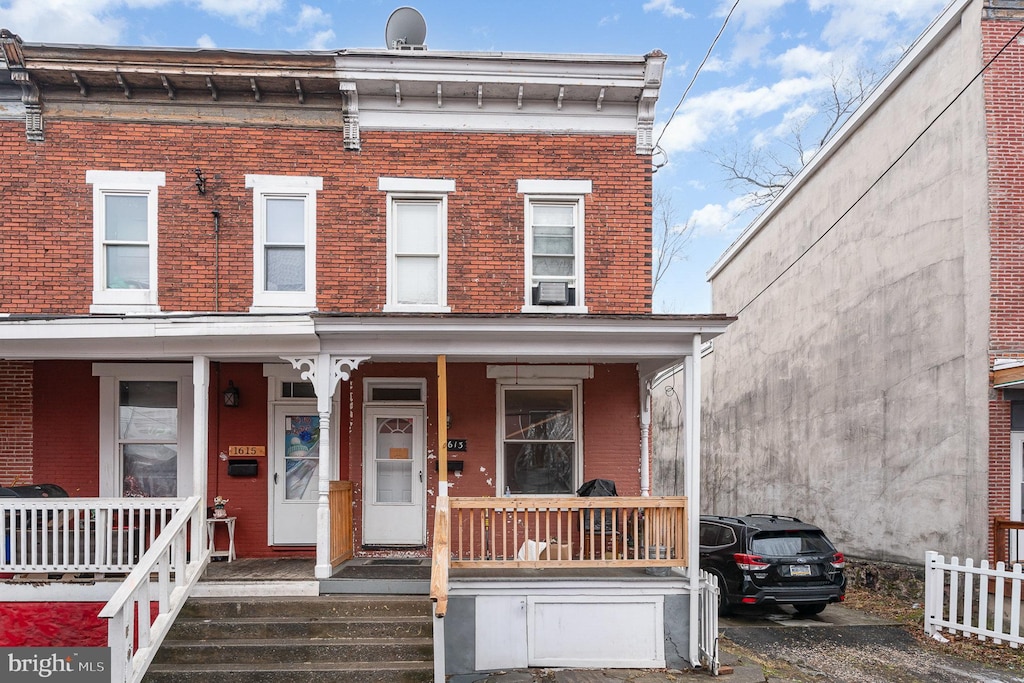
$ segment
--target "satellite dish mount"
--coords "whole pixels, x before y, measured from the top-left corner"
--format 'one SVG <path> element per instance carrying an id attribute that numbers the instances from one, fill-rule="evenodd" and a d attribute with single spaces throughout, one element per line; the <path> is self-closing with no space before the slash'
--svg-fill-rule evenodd
<path id="1" fill-rule="evenodd" d="M 426 23 L 421 13 L 412 7 L 400 7 L 392 12 L 386 24 L 386 48 L 394 50 L 426 50 L 425 40 L 426 36 Z"/>

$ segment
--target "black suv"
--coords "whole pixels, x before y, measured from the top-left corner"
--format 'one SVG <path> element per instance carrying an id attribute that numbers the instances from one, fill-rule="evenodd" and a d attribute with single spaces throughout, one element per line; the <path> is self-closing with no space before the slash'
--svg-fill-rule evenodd
<path id="1" fill-rule="evenodd" d="M 700 568 L 717 576 L 721 592 L 720 613 L 727 614 L 737 605 L 791 604 L 802 615 L 818 614 L 830 603 L 844 600 L 846 583 L 844 573 L 845 559 L 819 527 L 802 522 L 794 517 L 763 514 L 749 514 L 739 517 L 706 515 L 700 517 Z"/>

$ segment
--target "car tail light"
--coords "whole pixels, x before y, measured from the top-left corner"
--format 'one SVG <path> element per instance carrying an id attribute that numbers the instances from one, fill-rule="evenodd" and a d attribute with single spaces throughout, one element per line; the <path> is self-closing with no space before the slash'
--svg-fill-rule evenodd
<path id="1" fill-rule="evenodd" d="M 834 556 L 830 561 L 831 566 L 837 569 L 843 569 L 845 566 L 845 555 L 841 552 L 836 552 Z"/>
<path id="2" fill-rule="evenodd" d="M 733 557 L 740 569 L 746 571 L 751 571 L 762 570 L 771 566 L 759 556 L 739 553 L 735 553 Z"/>

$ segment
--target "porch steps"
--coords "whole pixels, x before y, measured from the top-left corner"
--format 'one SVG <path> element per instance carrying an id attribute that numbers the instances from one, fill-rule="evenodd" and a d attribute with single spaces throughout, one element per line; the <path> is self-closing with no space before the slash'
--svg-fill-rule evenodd
<path id="1" fill-rule="evenodd" d="M 294 683 L 398 681 L 433 681 L 433 653 L 431 603 L 427 597 L 386 595 L 323 595 L 314 597 L 237 598 L 190 599 L 184 607 L 144 678 L 144 683 L 178 683 L 201 680 L 205 683 Z"/>

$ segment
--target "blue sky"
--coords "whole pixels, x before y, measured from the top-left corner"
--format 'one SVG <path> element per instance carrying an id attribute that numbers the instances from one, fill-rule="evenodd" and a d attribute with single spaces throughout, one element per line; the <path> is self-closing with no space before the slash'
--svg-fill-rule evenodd
<path id="1" fill-rule="evenodd" d="M 674 117 L 669 118 L 736 0 L 525 0 L 505 1 L 414 0 L 409 3 L 425 15 L 429 49 L 642 55 L 659 48 L 670 56 L 658 106 L 655 135 L 664 151 L 656 160 L 666 162 L 654 176 L 655 191 L 671 198 L 675 222 L 694 226 L 684 259 L 674 265 L 655 293 L 656 313 L 712 313 L 706 271 L 757 213 L 742 188 L 730 187 L 712 157 L 732 151 L 757 150 L 784 154 L 795 123 L 806 121 L 810 132 L 836 72 L 847 76 L 866 69 L 882 74 L 942 10 L 947 0 L 740 0 L 714 52 Z M 29 42 L 239 48 L 286 50 L 384 47 L 384 27 L 391 12 L 405 3 L 395 0 L 0 0 L 0 24 Z"/>

